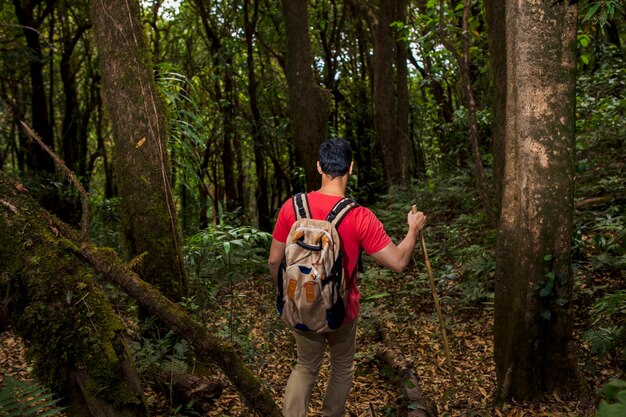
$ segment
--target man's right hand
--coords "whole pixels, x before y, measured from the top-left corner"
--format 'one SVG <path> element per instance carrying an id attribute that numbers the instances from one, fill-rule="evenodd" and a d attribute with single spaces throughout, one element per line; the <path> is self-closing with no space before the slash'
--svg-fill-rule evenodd
<path id="1" fill-rule="evenodd" d="M 407 220 L 410 231 L 418 234 L 421 233 L 425 226 L 426 221 L 426 217 L 423 212 L 415 210 L 409 212 L 407 216 Z"/>

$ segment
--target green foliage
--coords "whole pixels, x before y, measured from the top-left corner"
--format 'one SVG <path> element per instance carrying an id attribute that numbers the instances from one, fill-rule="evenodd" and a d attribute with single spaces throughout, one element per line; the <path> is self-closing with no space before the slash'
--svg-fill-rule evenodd
<path id="1" fill-rule="evenodd" d="M 0 391 L 0 416 L 6 417 L 51 416 L 59 415 L 64 409 L 55 406 L 61 399 L 54 399 L 54 396 L 49 389 L 41 386 L 34 382 L 22 382 L 8 375 L 5 379 L 5 385 Z"/>
<path id="2" fill-rule="evenodd" d="M 599 393 L 603 398 L 598 407 L 596 417 L 621 417 L 626 415 L 626 381 L 617 379 L 613 379 L 600 389 Z"/>
<path id="3" fill-rule="evenodd" d="M 187 372 L 187 365 L 185 360 L 189 350 L 188 343 L 170 331 L 161 338 L 142 338 L 140 342 L 136 341 L 131 342 L 131 347 L 135 353 L 135 359 L 138 370 L 142 373 L 151 368 L 158 367 L 168 371 L 179 373 L 183 373 Z"/>
<path id="4" fill-rule="evenodd" d="M 187 238 L 185 246 L 185 259 L 190 275 L 190 282 L 198 295 L 198 301 L 202 307 L 210 306 L 217 291 L 224 286 L 245 278 L 247 273 L 251 276 L 256 273 L 266 272 L 267 243 L 271 240 L 271 235 L 248 226 L 237 227 L 222 225 L 216 225 L 201 231 Z"/>
<path id="5" fill-rule="evenodd" d="M 580 4 L 580 16 L 582 16 L 582 24 L 589 20 L 593 21 L 599 25 L 602 29 L 606 25 L 608 21 L 614 19 L 616 15 L 621 14 L 623 15 L 625 11 L 623 3 L 621 0 L 582 0 Z"/>
<path id="6" fill-rule="evenodd" d="M 590 346 L 591 352 L 602 358 L 609 352 L 615 352 L 619 361 L 626 361 L 626 290 L 620 290 L 614 293 L 606 295 L 597 300 L 592 310 L 592 317 L 591 328 L 583 334 L 583 338 Z"/>
<path id="7" fill-rule="evenodd" d="M 120 237 L 119 225 L 120 223 L 120 198 L 113 198 L 109 199 L 94 197 L 90 197 L 90 212 L 91 216 L 89 230 L 90 238 L 93 243 L 101 247 L 111 247 L 121 252 L 121 245 L 122 241 Z"/>

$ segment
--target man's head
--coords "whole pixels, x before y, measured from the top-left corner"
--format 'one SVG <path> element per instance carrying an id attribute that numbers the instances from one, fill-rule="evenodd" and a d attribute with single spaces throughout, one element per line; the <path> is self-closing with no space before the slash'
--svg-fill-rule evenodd
<path id="1" fill-rule="evenodd" d="M 331 138 L 322 143 L 319 148 L 318 158 L 319 166 L 323 173 L 329 175 L 333 179 L 346 175 L 350 172 L 352 161 L 352 149 L 350 145 L 345 139 L 335 138 Z"/>

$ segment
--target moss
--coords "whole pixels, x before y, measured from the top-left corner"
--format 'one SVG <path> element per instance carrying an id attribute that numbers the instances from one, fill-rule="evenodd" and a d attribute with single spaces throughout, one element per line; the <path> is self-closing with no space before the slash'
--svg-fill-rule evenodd
<path id="1" fill-rule="evenodd" d="M 9 307 L 15 330 L 25 339 L 29 341 L 29 356 L 35 363 L 35 370 L 45 383 L 62 392 L 65 387 L 67 374 L 63 369 L 73 368 L 87 370 L 93 377 L 93 384 L 89 388 L 89 393 L 105 400 L 117 407 L 141 403 L 130 383 L 126 381 L 122 360 L 127 355 L 120 340 L 124 327 L 112 308 L 106 296 L 94 280 L 94 274 L 76 258 L 74 245 L 51 231 L 47 222 L 36 214 L 26 217 L 28 211 L 37 213 L 34 204 L 30 210 L 19 210 L 17 214 L 0 211 L 0 266 L 0 294 L 9 293 L 16 296 Z M 19 196 L 13 204 L 21 209 L 35 203 Z M 6 185 L 0 176 L 0 194 L 7 196 Z"/>

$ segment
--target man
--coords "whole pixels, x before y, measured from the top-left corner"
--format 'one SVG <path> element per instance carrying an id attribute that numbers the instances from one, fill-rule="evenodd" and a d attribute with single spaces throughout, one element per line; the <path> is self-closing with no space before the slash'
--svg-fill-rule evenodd
<path id="1" fill-rule="evenodd" d="M 400 244 L 396 246 L 385 231 L 383 225 L 370 209 L 359 206 L 352 209 L 339 225 L 338 230 L 342 244 L 344 273 L 347 291 L 346 315 L 342 326 L 334 332 L 322 334 L 294 330 L 297 347 L 297 362 L 287 383 L 283 406 L 283 415 L 287 417 L 305 417 L 311 392 L 316 382 L 327 342 L 330 350 L 330 376 L 323 404 L 322 415 L 326 417 L 345 417 L 345 406 L 351 387 L 354 371 L 354 358 L 356 342 L 356 324 L 360 308 L 360 295 L 356 286 L 357 264 L 361 248 L 383 265 L 396 272 L 402 271 L 408 264 L 415 246 L 417 237 L 424 227 L 426 218 L 422 212 L 407 213 L 408 232 Z M 325 219 L 331 209 L 344 196 L 353 165 L 351 148 L 347 140 L 332 138 L 320 144 L 317 168 L 322 178 L 322 184 L 319 190 L 307 194 L 311 215 L 315 219 Z M 268 262 L 275 287 L 277 287 L 278 269 L 284 256 L 285 242 L 290 229 L 296 218 L 291 198 L 281 207 L 275 227 Z"/>

